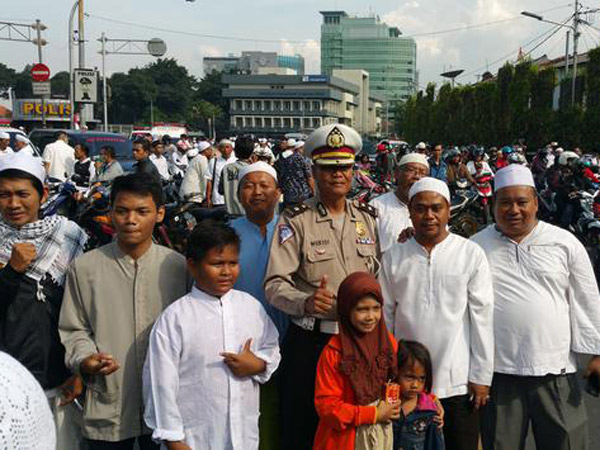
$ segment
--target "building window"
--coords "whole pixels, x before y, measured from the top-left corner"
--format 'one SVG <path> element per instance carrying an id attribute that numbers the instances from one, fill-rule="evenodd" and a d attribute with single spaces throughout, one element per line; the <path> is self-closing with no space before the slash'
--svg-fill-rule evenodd
<path id="1" fill-rule="evenodd" d="M 304 122 L 303 125 L 304 128 L 310 128 L 310 118 L 304 118 L 303 121 Z"/>
<path id="2" fill-rule="evenodd" d="M 281 101 L 274 101 L 274 109 L 277 111 L 281 111 Z"/>
<path id="3" fill-rule="evenodd" d="M 319 101 L 313 101 L 313 110 L 318 111 L 322 110 L 321 109 L 321 102 Z"/>
<path id="4" fill-rule="evenodd" d="M 236 117 L 235 122 L 236 127 L 239 128 L 243 128 L 243 118 L 241 117 Z"/>
<path id="5" fill-rule="evenodd" d="M 260 111 L 262 109 L 261 104 L 263 102 L 259 101 L 255 101 L 254 104 L 254 109 L 258 111 Z"/>
<path id="6" fill-rule="evenodd" d="M 272 108 L 272 102 L 270 101 L 266 101 L 264 102 L 265 106 L 265 110 L 270 111 Z"/>
<path id="7" fill-rule="evenodd" d="M 272 128 L 272 119 L 269 117 L 265 117 L 264 120 L 264 128 Z"/>
<path id="8" fill-rule="evenodd" d="M 251 110 L 252 108 L 252 101 L 248 100 L 246 101 L 245 102 L 245 109 L 247 110 Z"/>
<path id="9" fill-rule="evenodd" d="M 283 103 L 283 107 L 284 111 L 290 111 L 291 109 L 291 102 L 289 101 L 284 101 Z"/>
<path id="10" fill-rule="evenodd" d="M 257 128 L 262 128 L 263 126 L 263 122 L 262 117 L 255 117 L 254 120 L 254 126 Z"/>
<path id="11" fill-rule="evenodd" d="M 296 129 L 300 129 L 301 127 L 301 119 L 299 118 L 294 118 L 293 121 L 293 127 Z"/>
<path id="12" fill-rule="evenodd" d="M 244 103 L 240 100 L 235 100 L 235 110 L 242 110 L 243 104 Z"/>
<path id="13" fill-rule="evenodd" d="M 304 101 L 303 104 L 303 110 L 305 111 L 309 111 L 310 109 L 310 102 L 308 101 Z"/>
<path id="14" fill-rule="evenodd" d="M 293 104 L 293 111 L 299 111 L 300 109 L 300 102 L 298 101 L 294 101 Z"/>
<path id="15" fill-rule="evenodd" d="M 321 125 L 321 119 L 319 118 L 313 118 L 313 128 L 319 128 Z"/>
<path id="16" fill-rule="evenodd" d="M 274 128 L 281 128 L 281 118 L 276 117 L 275 119 L 274 117 Z"/>
<path id="17" fill-rule="evenodd" d="M 291 128 L 291 119 L 289 118 L 283 118 L 283 127 L 288 129 Z"/>

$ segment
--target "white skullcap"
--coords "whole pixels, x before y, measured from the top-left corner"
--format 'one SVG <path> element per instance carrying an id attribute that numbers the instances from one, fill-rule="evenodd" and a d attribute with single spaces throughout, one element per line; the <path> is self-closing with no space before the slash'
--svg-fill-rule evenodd
<path id="1" fill-rule="evenodd" d="M 56 448 L 56 435 L 53 417 L 45 394 L 40 385 L 28 370 L 19 362 L 4 352 L 0 352 L 0 411 L 2 411 L 2 420 L 0 420 L 0 447 L 8 449 L 42 449 L 47 450 Z"/>
<path id="2" fill-rule="evenodd" d="M 2 131 L 0 131 L 0 139 L 10 139 L 10 135 L 6 132 Z"/>
<path id="3" fill-rule="evenodd" d="M 290 147 L 295 147 L 296 143 L 296 140 L 292 138 L 289 138 L 286 143 L 287 146 Z"/>
<path id="4" fill-rule="evenodd" d="M 528 186 L 535 187 L 533 176 L 529 168 L 519 164 L 512 164 L 497 171 L 495 178 L 495 192 L 497 192 L 503 188 L 513 186 Z"/>
<path id="5" fill-rule="evenodd" d="M 44 185 L 46 178 L 46 171 L 42 163 L 42 160 L 29 154 L 21 152 L 17 152 L 15 153 L 9 154 L 0 159 L 0 172 L 12 169 L 20 170 L 34 176 Z"/>
<path id="6" fill-rule="evenodd" d="M 200 141 L 197 146 L 198 150 L 200 153 L 206 150 L 211 147 L 210 143 L 209 143 L 206 141 Z"/>
<path id="7" fill-rule="evenodd" d="M 425 191 L 438 193 L 447 200 L 448 204 L 451 204 L 450 197 L 450 193 L 447 184 L 444 182 L 435 178 L 429 177 L 425 177 L 414 183 L 410 189 L 408 195 L 409 201 L 417 194 Z"/>
<path id="8" fill-rule="evenodd" d="M 429 166 L 427 158 L 425 155 L 418 153 L 408 153 L 401 158 L 398 164 L 399 167 L 409 163 L 414 163 L 421 164 L 425 166 L 429 169 Z"/>
<path id="9" fill-rule="evenodd" d="M 416 147 L 418 149 L 426 149 L 427 147 L 427 145 L 423 142 L 419 142 Z"/>
<path id="10" fill-rule="evenodd" d="M 301 140 L 300 140 L 296 142 L 294 148 L 295 146 L 295 150 L 296 149 L 303 147 L 305 144 L 305 142 Z"/>
<path id="11" fill-rule="evenodd" d="M 270 175 L 274 178 L 276 182 L 278 181 L 277 177 L 277 173 L 275 169 L 270 165 L 262 161 L 260 161 L 243 167 L 239 172 L 239 179 L 240 181 L 246 176 L 251 173 L 256 172 L 264 172 Z"/>
<path id="12" fill-rule="evenodd" d="M 230 139 L 221 139 L 221 140 L 218 145 L 220 146 L 224 146 L 228 145 L 233 147 L 234 144 L 233 143 Z"/>
<path id="13" fill-rule="evenodd" d="M 198 148 L 196 147 L 194 147 L 186 152 L 186 156 L 188 159 L 192 159 L 193 158 L 199 154 Z"/>
<path id="14" fill-rule="evenodd" d="M 266 143 L 267 141 L 267 139 L 265 138 L 259 138 L 258 141 L 260 143 Z"/>
<path id="15" fill-rule="evenodd" d="M 30 140 L 24 135 L 20 134 L 16 134 L 15 137 L 16 141 L 28 144 L 30 144 Z"/>

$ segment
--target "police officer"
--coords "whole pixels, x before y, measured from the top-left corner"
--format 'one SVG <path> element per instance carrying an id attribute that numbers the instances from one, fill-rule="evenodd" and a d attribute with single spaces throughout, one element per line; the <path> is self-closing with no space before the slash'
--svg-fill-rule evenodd
<path id="1" fill-rule="evenodd" d="M 266 299 L 273 305 L 291 316 L 291 323 L 282 346 L 281 387 L 283 448 L 288 450 L 312 448 L 318 419 L 314 406 L 314 391 L 316 367 L 321 352 L 331 336 L 338 333 L 336 298 L 338 287 L 347 275 L 357 271 L 377 272 L 379 266 L 376 224 L 376 210 L 369 205 L 345 199 L 351 188 L 355 153 L 361 152 L 362 144 L 359 134 L 351 128 L 340 124 L 331 124 L 315 130 L 306 141 L 305 150 L 312 160 L 318 194 L 314 198 L 285 210 L 278 224 L 271 247 L 270 257 L 265 279 Z"/>

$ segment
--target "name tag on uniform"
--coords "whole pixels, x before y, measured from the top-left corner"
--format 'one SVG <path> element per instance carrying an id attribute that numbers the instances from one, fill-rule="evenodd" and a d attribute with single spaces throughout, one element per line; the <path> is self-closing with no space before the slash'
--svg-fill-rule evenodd
<path id="1" fill-rule="evenodd" d="M 357 238 L 356 243 L 360 244 L 364 244 L 373 245 L 376 243 L 374 239 L 369 236 L 361 238 L 362 237 L 359 237 Z"/>

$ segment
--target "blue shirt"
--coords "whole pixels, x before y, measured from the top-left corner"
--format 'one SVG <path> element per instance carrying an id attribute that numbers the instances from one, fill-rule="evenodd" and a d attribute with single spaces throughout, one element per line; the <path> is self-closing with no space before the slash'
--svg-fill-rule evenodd
<path id="1" fill-rule="evenodd" d="M 234 220 L 230 223 L 240 238 L 241 244 L 239 259 L 240 273 L 233 288 L 247 293 L 259 300 L 276 326 L 279 333 L 279 338 L 281 343 L 289 324 L 289 319 L 287 315 L 267 302 L 263 284 L 269 257 L 270 246 L 278 219 L 277 213 L 268 225 L 265 237 L 261 233 L 260 228 L 245 217 L 241 217 Z"/>
<path id="2" fill-rule="evenodd" d="M 439 165 L 436 163 L 434 158 L 430 158 L 428 162 L 430 169 L 430 175 L 428 176 L 438 179 L 442 181 L 447 182 L 447 165 L 445 161 L 441 159 Z"/>

